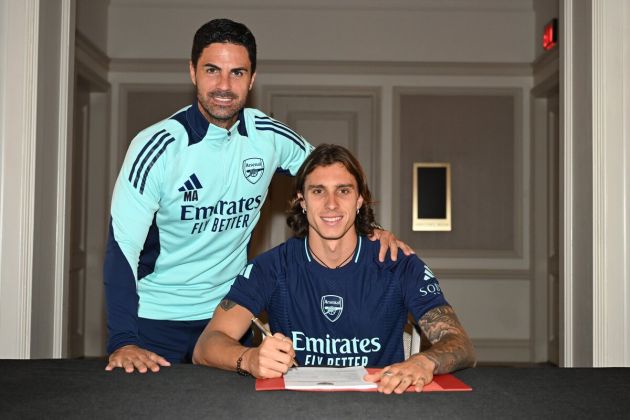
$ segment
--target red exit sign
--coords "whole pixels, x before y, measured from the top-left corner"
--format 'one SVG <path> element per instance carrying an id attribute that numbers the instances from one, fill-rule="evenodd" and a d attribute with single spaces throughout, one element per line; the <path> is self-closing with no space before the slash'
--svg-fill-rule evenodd
<path id="1" fill-rule="evenodd" d="M 558 19 L 555 18 L 545 25 L 543 36 L 543 49 L 547 51 L 553 49 L 557 45 L 558 37 Z"/>

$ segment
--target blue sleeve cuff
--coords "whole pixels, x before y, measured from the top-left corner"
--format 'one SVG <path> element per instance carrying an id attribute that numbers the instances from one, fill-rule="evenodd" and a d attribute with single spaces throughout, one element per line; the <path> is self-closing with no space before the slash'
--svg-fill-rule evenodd
<path id="1" fill-rule="evenodd" d="M 111 220 L 104 266 L 104 277 L 107 313 L 107 323 L 109 334 L 107 349 L 109 354 L 123 345 L 132 344 L 138 344 L 138 299 L 134 274 L 115 237 Z"/>
<path id="2" fill-rule="evenodd" d="M 117 350 L 117 349 L 126 345 L 135 345 L 139 346 L 140 344 L 137 336 L 133 336 L 125 333 L 121 333 L 114 336 L 110 336 L 107 347 L 107 353 L 108 355 L 112 353 Z"/>

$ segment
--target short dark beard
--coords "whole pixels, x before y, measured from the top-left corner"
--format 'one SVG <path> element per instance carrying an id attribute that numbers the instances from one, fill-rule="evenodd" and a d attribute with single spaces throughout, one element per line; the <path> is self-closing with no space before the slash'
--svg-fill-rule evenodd
<path id="1" fill-rule="evenodd" d="M 213 115 L 210 111 L 203 103 L 198 97 L 198 101 L 199 106 L 203 109 L 204 116 L 208 121 L 210 123 L 222 128 L 228 129 L 236 122 L 236 118 L 242 107 L 230 115 L 225 117 Z"/>

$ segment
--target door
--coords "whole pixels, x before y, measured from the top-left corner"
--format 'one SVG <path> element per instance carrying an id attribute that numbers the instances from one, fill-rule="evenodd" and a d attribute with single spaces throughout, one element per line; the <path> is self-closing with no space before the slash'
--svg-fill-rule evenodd
<path id="1" fill-rule="evenodd" d="M 286 124 L 305 138 L 314 146 L 324 143 L 332 143 L 341 145 L 347 148 L 358 158 L 366 173 L 372 195 L 377 198 L 378 182 L 378 169 L 377 160 L 378 152 L 377 129 L 375 122 L 381 119 L 375 114 L 379 111 L 377 93 L 371 90 L 340 93 L 339 89 L 324 89 L 308 92 L 296 90 L 290 91 L 284 90 L 270 93 L 271 116 Z M 287 240 L 292 234 L 286 223 L 286 213 L 293 185 L 291 176 L 274 176 L 260 221 L 253 237 L 250 258 Z"/>

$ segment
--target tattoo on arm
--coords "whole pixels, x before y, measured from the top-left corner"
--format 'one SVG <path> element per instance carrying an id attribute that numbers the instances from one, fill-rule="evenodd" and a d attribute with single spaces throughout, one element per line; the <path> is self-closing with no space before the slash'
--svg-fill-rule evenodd
<path id="1" fill-rule="evenodd" d="M 474 366 L 475 362 L 475 356 L 474 349 L 470 340 L 458 319 L 452 307 L 447 305 L 434 308 L 423 315 L 419 322 L 420 327 L 430 342 L 432 346 L 427 350 L 422 353 L 436 364 L 434 374 L 441 374 L 450 372 L 467 367 Z"/>
<path id="2" fill-rule="evenodd" d="M 236 302 L 232 301 L 228 299 L 223 299 L 219 304 L 222 309 L 226 311 L 230 310 L 232 308 L 236 305 Z"/>

